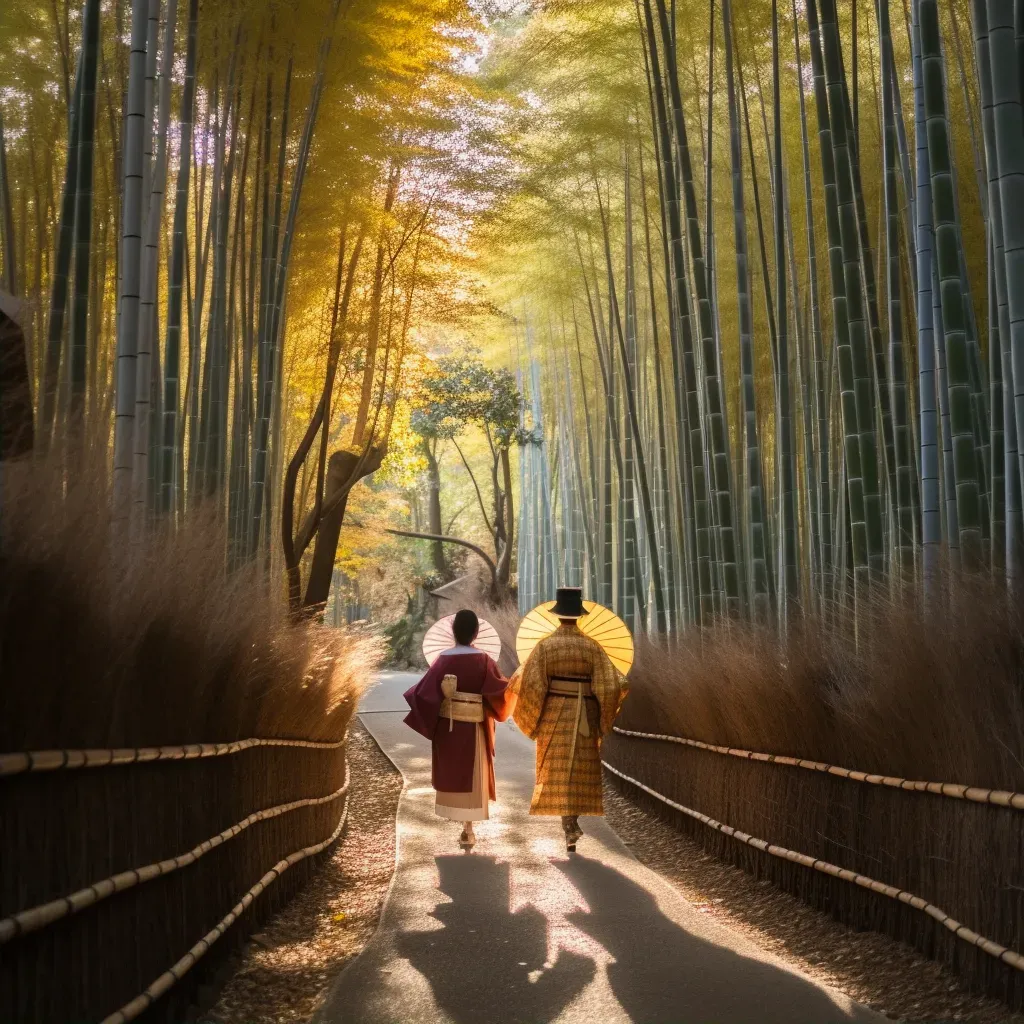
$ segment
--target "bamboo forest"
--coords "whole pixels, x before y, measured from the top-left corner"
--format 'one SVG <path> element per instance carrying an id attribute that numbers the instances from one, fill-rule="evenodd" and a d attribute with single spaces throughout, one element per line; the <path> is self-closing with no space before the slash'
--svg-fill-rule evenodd
<path id="1" fill-rule="evenodd" d="M 0 823 L 0 973 L 0 1020 L 292 1021 L 729 1021 L 1018 1020 L 1024 997 L 1024 0 L 2 0 L 0 25 Z M 480 647 L 490 654 L 487 680 L 469 686 L 482 718 L 454 714 L 466 678 L 435 666 Z M 448 743 L 465 736 L 482 818 L 464 789 L 441 786 Z M 474 916 L 476 890 L 509 894 L 504 948 Z M 749 920 L 763 882 L 762 965 L 729 925 Z M 585 634 L 592 662 L 539 657 L 566 631 Z M 708 912 L 716 953 L 691 951 L 687 914 Z M 543 815 L 562 817 L 567 861 L 560 840 L 525 838 Z M 463 820 L 462 859 L 430 815 Z M 542 717 L 530 719 L 529 682 L 540 670 Z M 546 716 L 572 705 L 566 740 Z M 459 987 L 439 980 L 480 954 Z M 537 950 L 524 911 L 545 918 Z"/>

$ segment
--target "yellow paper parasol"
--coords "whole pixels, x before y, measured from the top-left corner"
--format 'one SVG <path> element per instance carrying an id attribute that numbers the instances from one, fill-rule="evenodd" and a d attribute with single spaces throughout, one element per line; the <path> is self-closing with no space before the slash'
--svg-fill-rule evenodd
<path id="1" fill-rule="evenodd" d="M 452 627 L 455 615 L 449 615 L 434 623 L 427 631 L 422 642 L 422 653 L 430 666 L 442 652 L 456 645 Z M 501 642 L 496 630 L 487 620 L 480 618 L 478 634 L 472 645 L 490 656 L 497 662 L 501 651 Z"/>
<path id="2" fill-rule="evenodd" d="M 617 669 L 624 675 L 628 674 L 633 663 L 634 649 L 632 637 L 625 623 L 610 610 L 593 602 L 583 601 L 587 614 L 578 620 L 580 630 L 599 644 Z M 538 642 L 559 627 L 559 619 L 549 612 L 556 602 L 545 602 L 531 610 L 521 622 L 516 639 L 516 649 L 520 664 L 524 663 Z"/>

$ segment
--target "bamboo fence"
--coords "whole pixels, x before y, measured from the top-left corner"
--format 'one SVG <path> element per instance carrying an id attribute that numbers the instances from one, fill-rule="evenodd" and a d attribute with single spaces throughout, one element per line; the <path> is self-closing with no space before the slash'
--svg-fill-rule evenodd
<path id="1" fill-rule="evenodd" d="M 853 927 L 881 931 L 948 965 L 972 986 L 983 989 L 1019 1009 L 1024 1001 L 1024 860 L 1024 794 L 879 775 L 803 759 L 713 745 L 698 740 L 616 727 L 603 746 L 603 762 L 615 785 L 703 845 L 709 852 L 777 885 Z"/>
<path id="2" fill-rule="evenodd" d="M 344 740 L 327 744 L 301 740 L 251 739 L 228 743 L 108 750 L 40 751 L 0 755 L 0 816 L 5 832 L 5 863 L 0 878 L 0 1020 L 51 1022 L 185 1019 L 227 953 L 295 891 L 331 844 L 341 836 L 347 817 L 349 781 Z M 202 959 L 203 971 L 191 970 Z"/>
<path id="3" fill-rule="evenodd" d="M 907 791 L 924 793 L 1024 810 L 1024 793 L 947 783 L 930 782 L 864 772 L 816 761 L 783 755 L 769 754 L 713 744 L 690 738 L 625 729 L 614 725 L 613 731 L 621 735 L 642 739 L 658 740 L 687 746 L 697 749 L 754 761 L 791 766 L 829 774 L 866 784 L 886 786 Z"/>

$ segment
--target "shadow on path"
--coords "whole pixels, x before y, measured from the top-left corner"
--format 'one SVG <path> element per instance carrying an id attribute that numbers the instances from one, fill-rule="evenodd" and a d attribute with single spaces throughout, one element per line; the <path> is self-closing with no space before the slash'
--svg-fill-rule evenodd
<path id="1" fill-rule="evenodd" d="M 397 949 L 430 983 L 437 1006 L 456 1024 L 474 1024 L 491 1019 L 528 1024 L 553 1021 L 593 979 L 597 967 L 590 958 L 561 949 L 554 965 L 547 964 L 548 936 L 546 917 L 532 905 L 510 913 L 510 866 L 486 855 L 436 856 L 440 888 L 453 902 L 439 904 L 431 915 L 444 926 L 439 930 L 400 934 L 396 940 Z"/>
<path id="2" fill-rule="evenodd" d="M 604 863 L 579 856 L 556 864 L 590 906 L 590 912 L 573 912 L 566 919 L 602 945 L 616 961 L 607 967 L 608 980 L 618 1002 L 631 1020 L 641 1024 L 748 1024 L 835 1024 L 872 1019 L 870 1014 L 851 1016 L 832 1001 L 828 994 L 794 974 L 701 939 L 666 917 L 650 892 Z"/>

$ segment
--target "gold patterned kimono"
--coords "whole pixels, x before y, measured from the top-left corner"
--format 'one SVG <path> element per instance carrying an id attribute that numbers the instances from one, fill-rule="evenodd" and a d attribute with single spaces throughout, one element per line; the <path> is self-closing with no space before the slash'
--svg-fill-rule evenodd
<path id="1" fill-rule="evenodd" d="M 600 739 L 610 731 L 629 689 L 625 677 L 616 669 L 598 643 L 583 634 L 575 623 L 564 625 L 538 643 L 524 665 L 516 671 L 509 688 L 519 694 L 513 717 L 520 729 L 536 743 L 536 782 L 529 811 L 534 815 L 603 815 Z M 589 695 L 584 698 L 548 692 L 552 682 L 560 679 L 589 680 Z"/>

